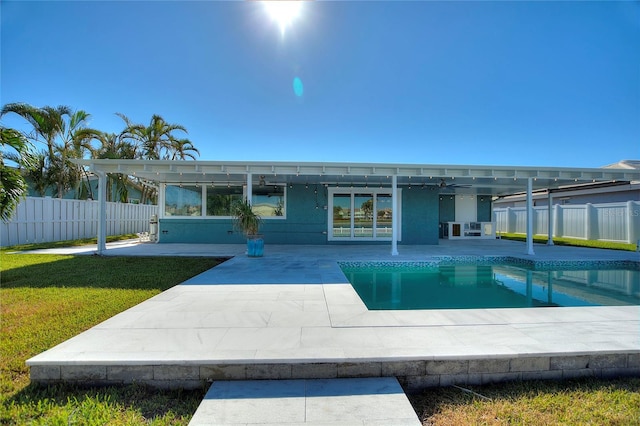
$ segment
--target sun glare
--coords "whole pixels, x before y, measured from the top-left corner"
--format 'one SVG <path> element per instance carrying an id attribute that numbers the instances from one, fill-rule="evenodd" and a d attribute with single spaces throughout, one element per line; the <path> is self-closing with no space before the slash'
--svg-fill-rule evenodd
<path id="1" fill-rule="evenodd" d="M 277 23 L 280 29 L 282 35 L 284 35 L 286 29 L 300 14 L 302 6 L 302 0 L 277 0 L 275 1 L 264 1 L 264 3 L 267 13 L 273 21 Z"/>

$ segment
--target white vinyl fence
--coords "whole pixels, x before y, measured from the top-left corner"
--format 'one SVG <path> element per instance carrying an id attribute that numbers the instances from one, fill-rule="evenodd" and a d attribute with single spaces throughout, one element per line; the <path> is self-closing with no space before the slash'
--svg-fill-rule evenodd
<path id="1" fill-rule="evenodd" d="M 97 237 L 99 210 L 99 201 L 74 200 L 51 198 L 28 197 L 19 204 L 11 221 L 7 223 L 0 222 L 0 246 L 8 246 L 20 244 L 61 241 Z M 106 208 L 106 235 L 119 235 L 149 231 L 149 222 L 152 215 L 158 213 L 158 207 L 154 205 L 142 205 L 108 202 Z"/>
<path id="2" fill-rule="evenodd" d="M 575 238 L 579 239 L 634 243 L 640 240 L 640 202 L 636 201 L 615 203 L 572 205 L 561 205 L 557 204 L 552 206 L 553 236 Z M 495 208 L 493 212 L 497 233 L 526 233 L 526 207 L 509 207 L 507 208 Z M 533 207 L 533 234 L 548 235 L 548 206 Z"/>

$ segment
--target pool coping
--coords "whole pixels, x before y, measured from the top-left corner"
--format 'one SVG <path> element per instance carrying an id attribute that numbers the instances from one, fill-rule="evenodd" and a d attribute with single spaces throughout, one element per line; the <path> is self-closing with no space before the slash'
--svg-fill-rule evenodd
<path id="1" fill-rule="evenodd" d="M 380 272 L 392 272 L 396 269 L 403 268 L 435 268 L 441 266 L 461 265 L 476 266 L 502 266 L 522 268 L 536 272 L 554 271 L 558 270 L 567 271 L 587 269 L 594 270 L 602 270 L 617 269 L 635 271 L 640 271 L 640 261 L 622 260 L 588 261 L 536 261 L 510 256 L 462 256 L 458 257 L 446 256 L 437 256 L 427 260 L 417 261 L 357 261 L 337 262 L 342 272 L 353 272 L 349 269 L 366 268 L 372 268 Z M 389 312 L 426 311 L 433 310 L 442 312 L 451 310 L 458 314 L 466 310 L 483 309 L 487 308 L 458 308 L 444 309 L 440 308 L 410 309 L 372 309 L 368 307 L 354 288 L 355 293 L 363 303 L 364 308 L 370 312 Z M 630 306 L 627 304 L 614 305 L 594 305 L 574 306 L 577 307 L 602 306 Z M 519 307 L 514 309 L 536 309 L 533 307 Z M 362 309 L 357 309 L 355 314 L 362 315 Z M 501 307 L 493 309 L 509 309 Z M 548 308 L 541 305 L 540 309 Z M 570 306 L 556 306 L 560 307 L 572 307 Z M 404 317 L 410 316 L 404 313 Z"/>
<path id="2" fill-rule="evenodd" d="M 529 259 L 518 256 L 503 256 L 487 255 L 479 256 L 475 255 L 471 256 L 431 256 L 423 260 L 359 261 L 338 261 L 339 267 L 365 267 L 369 266 L 392 267 L 402 266 L 417 267 L 426 267 L 444 265 L 471 264 L 484 265 L 493 265 L 497 264 L 508 263 L 513 266 L 523 266 L 538 271 L 552 270 L 559 268 L 571 270 L 572 269 L 583 269 L 587 267 L 595 269 L 612 268 L 616 268 L 636 270 L 640 270 L 640 261 L 635 261 L 627 259 L 617 260 L 547 260 Z"/>

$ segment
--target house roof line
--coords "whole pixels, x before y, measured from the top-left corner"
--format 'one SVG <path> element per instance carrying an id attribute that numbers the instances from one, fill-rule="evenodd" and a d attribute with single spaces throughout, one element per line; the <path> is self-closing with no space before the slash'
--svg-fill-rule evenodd
<path id="1" fill-rule="evenodd" d="M 522 191 L 529 177 L 534 181 L 534 189 L 553 188 L 583 182 L 622 181 L 640 180 L 640 170 L 607 168 L 577 168 L 514 166 L 484 166 L 429 164 L 367 163 L 328 162 L 215 161 L 187 160 L 126 160 L 99 159 L 95 160 L 72 160 L 77 164 L 88 167 L 92 170 L 105 173 L 122 173 L 166 184 L 176 183 L 241 182 L 250 173 L 257 179 L 266 179 L 278 184 L 287 183 L 304 183 L 314 179 L 314 183 L 330 181 L 340 184 L 358 181 L 382 184 L 394 176 L 398 176 L 398 185 L 427 185 L 460 191 L 465 187 L 473 187 L 475 192 L 498 195 Z M 446 179 L 445 186 L 440 184 Z"/>
<path id="2" fill-rule="evenodd" d="M 609 177 L 626 180 L 633 178 L 640 178 L 640 170 L 625 168 L 587 168 L 516 166 L 419 164 L 377 163 L 306 162 L 233 161 L 169 160 L 131 160 L 104 159 L 86 160 L 72 160 L 79 165 L 91 166 L 111 172 L 124 172 L 141 168 L 147 171 L 149 167 L 168 170 L 175 173 L 190 171 L 210 173 L 233 173 L 244 174 L 251 173 L 274 174 L 323 174 L 384 175 L 458 177 L 482 177 L 555 178 L 574 178 L 579 180 L 596 178 L 600 179 Z"/>

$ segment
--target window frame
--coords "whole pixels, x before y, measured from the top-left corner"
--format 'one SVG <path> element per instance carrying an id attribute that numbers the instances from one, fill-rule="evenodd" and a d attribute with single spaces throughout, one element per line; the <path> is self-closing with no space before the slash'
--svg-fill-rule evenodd
<path id="1" fill-rule="evenodd" d="M 351 242 L 358 241 L 382 241 L 389 242 L 394 238 L 390 236 L 381 237 L 377 236 L 377 217 L 378 206 L 377 201 L 379 195 L 392 197 L 392 188 L 369 188 L 363 187 L 343 188 L 335 187 L 333 188 L 328 188 L 327 229 L 327 241 L 347 241 Z M 356 237 L 354 232 L 355 226 L 355 219 L 354 215 L 355 207 L 354 203 L 356 195 L 362 195 L 364 194 L 371 194 L 373 201 L 373 216 L 372 229 L 376 230 L 371 237 Z M 333 228 L 333 218 L 334 194 L 345 194 L 350 195 L 350 233 L 349 237 L 334 237 Z M 394 215 L 398 214 L 398 224 L 397 241 L 401 241 L 402 229 L 402 203 L 401 190 L 399 187 L 397 191 L 398 201 L 398 211 L 393 211 Z"/>
<path id="2" fill-rule="evenodd" d="M 207 190 L 212 185 L 198 184 L 183 184 L 167 183 L 162 186 L 163 194 L 161 208 L 161 217 L 166 218 L 186 219 L 227 220 L 232 219 L 232 215 L 218 216 L 207 215 Z M 168 187 L 200 187 L 200 192 L 201 210 L 199 216 L 181 215 L 168 215 L 166 210 L 167 204 L 166 192 Z M 262 220 L 284 220 L 287 218 L 288 204 L 288 187 L 284 184 L 269 185 L 269 186 L 282 188 L 283 197 L 284 211 L 282 216 L 262 216 Z M 228 186 L 238 188 L 242 187 L 242 199 L 247 199 L 247 185 L 244 183 L 240 185 L 214 185 L 221 187 Z M 253 204 L 253 196 L 256 190 L 261 190 L 260 186 L 252 185 L 252 195 L 251 199 Z"/>

